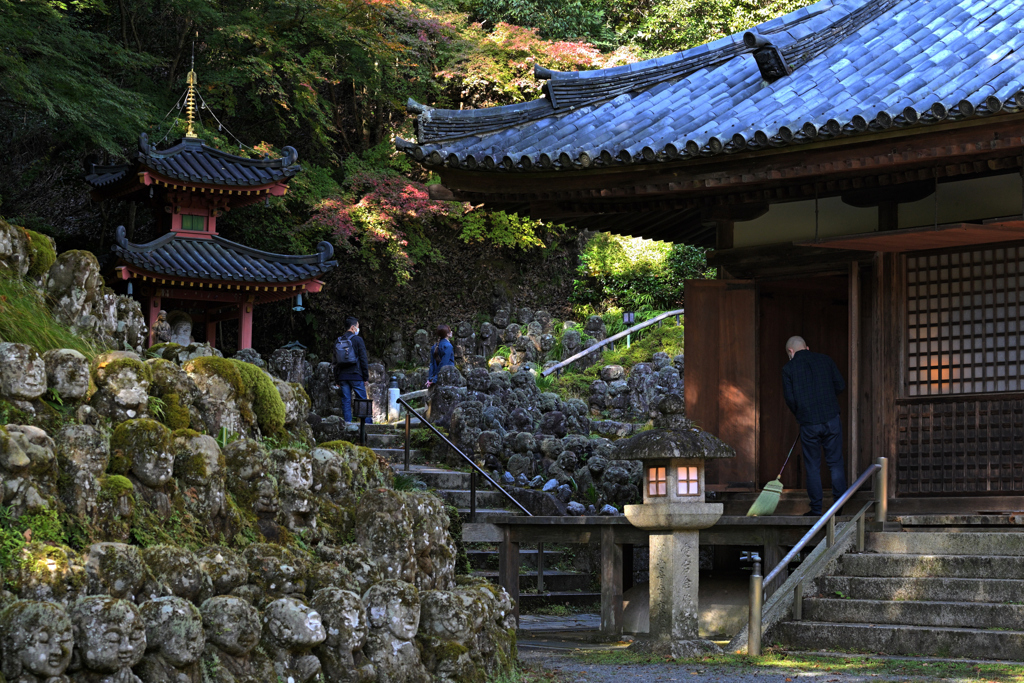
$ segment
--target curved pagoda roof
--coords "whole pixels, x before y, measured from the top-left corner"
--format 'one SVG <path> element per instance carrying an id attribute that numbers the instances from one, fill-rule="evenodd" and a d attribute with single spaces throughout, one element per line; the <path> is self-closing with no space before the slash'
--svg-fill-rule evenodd
<path id="1" fill-rule="evenodd" d="M 254 249 L 214 235 L 207 239 L 199 239 L 173 231 L 147 244 L 133 244 L 127 240 L 125 227 L 119 226 L 116 233 L 116 244 L 112 249 L 123 261 L 150 274 L 197 280 L 252 283 L 286 284 L 318 279 L 337 266 L 333 246 L 324 240 L 317 245 L 317 254 L 296 256 L 275 254 Z"/>
<path id="2" fill-rule="evenodd" d="M 209 146 L 201 139 L 185 137 L 168 149 L 158 150 L 149 144 L 148 134 L 144 132 L 140 135 L 139 148 L 134 161 L 130 163 L 114 165 L 99 165 L 92 159 L 86 160 L 86 181 L 95 188 L 108 187 L 144 169 L 149 170 L 165 178 L 182 182 L 229 187 L 260 187 L 279 182 L 287 182 L 302 169 L 297 163 L 298 152 L 291 146 L 284 147 L 284 157 L 276 159 L 267 158 L 251 159 L 228 153 Z"/>
<path id="3" fill-rule="evenodd" d="M 545 98 L 524 104 L 465 111 L 434 109 L 410 101 L 410 110 L 418 114 L 416 143 L 398 139 L 397 147 L 425 164 L 483 172 L 575 170 L 702 158 L 745 151 L 751 152 L 1016 111 L 1024 110 L 1024 4 L 1014 0 L 825 0 L 751 29 L 678 54 L 611 69 L 579 72 L 555 72 L 537 68 L 536 77 L 546 80 Z"/>

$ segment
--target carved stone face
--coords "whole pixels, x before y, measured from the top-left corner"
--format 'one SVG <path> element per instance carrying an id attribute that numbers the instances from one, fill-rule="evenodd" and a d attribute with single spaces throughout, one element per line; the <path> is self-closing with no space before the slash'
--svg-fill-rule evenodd
<path id="1" fill-rule="evenodd" d="M 359 596 L 350 591 L 334 588 L 327 588 L 317 592 L 311 602 L 312 607 L 318 611 L 322 616 L 327 635 L 326 646 L 339 651 L 355 651 L 365 644 L 368 631 L 368 623 L 366 613 Z"/>
<path id="2" fill-rule="evenodd" d="M 228 654 L 236 657 L 244 655 L 253 649 L 259 642 L 262 632 L 262 627 L 258 610 L 246 601 L 239 598 L 228 596 L 218 596 L 206 600 L 201 607 L 202 619 L 207 641 Z"/>
<path id="3" fill-rule="evenodd" d="M 429 344 L 429 333 L 425 329 L 420 329 L 415 332 L 414 337 L 414 344 L 421 346 L 425 346 Z"/>
<path id="4" fill-rule="evenodd" d="M 140 610 L 146 623 L 147 651 L 152 652 L 159 652 L 168 664 L 180 668 L 198 660 L 202 652 L 205 641 L 203 627 L 198 609 L 186 600 L 176 597 L 163 597 L 143 603 Z"/>
<path id="5" fill-rule="evenodd" d="M 371 628 L 386 629 L 397 639 L 407 641 L 414 638 L 418 629 L 420 618 L 420 601 L 415 586 L 398 580 L 388 580 L 372 586 L 365 597 Z"/>
<path id="6" fill-rule="evenodd" d="M 281 598 L 267 605 L 264 614 L 264 631 L 263 638 L 275 646 L 287 650 L 303 650 L 322 643 L 327 637 L 320 614 L 298 600 L 291 598 Z"/>
<path id="7" fill-rule="evenodd" d="M 71 621 L 63 610 L 57 604 L 25 600 L 16 602 L 6 614 L 5 623 L 0 624 L 0 658 L 4 659 L 3 672 L 10 681 L 19 680 L 24 672 L 43 679 L 62 675 L 70 662 L 74 643 Z"/>
<path id="8" fill-rule="evenodd" d="M 141 661 L 146 649 L 146 633 L 140 611 L 130 602 L 101 596 L 92 596 L 84 599 L 77 603 L 71 616 L 74 627 L 76 645 L 82 654 L 85 666 L 90 671 L 112 673 L 135 666 Z"/>
<path id="9" fill-rule="evenodd" d="M 174 456 L 167 448 L 139 448 L 134 455 L 131 471 L 140 482 L 147 486 L 154 487 L 160 487 L 167 483 L 173 476 Z"/>
<path id="10" fill-rule="evenodd" d="M 300 490 L 308 490 L 312 485 L 313 481 L 312 462 L 307 456 L 299 459 L 285 461 L 281 466 L 282 482 L 289 488 Z"/>

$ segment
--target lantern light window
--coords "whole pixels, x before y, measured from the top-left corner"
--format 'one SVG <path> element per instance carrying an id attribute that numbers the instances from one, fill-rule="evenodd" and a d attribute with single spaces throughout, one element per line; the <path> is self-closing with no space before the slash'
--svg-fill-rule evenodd
<path id="1" fill-rule="evenodd" d="M 648 473 L 648 496 L 667 496 L 667 475 L 665 467 L 650 467 Z"/>
<path id="2" fill-rule="evenodd" d="M 693 465 L 688 467 L 679 467 L 677 474 L 677 495 L 682 496 L 694 496 L 699 495 L 699 481 L 698 468 Z"/>

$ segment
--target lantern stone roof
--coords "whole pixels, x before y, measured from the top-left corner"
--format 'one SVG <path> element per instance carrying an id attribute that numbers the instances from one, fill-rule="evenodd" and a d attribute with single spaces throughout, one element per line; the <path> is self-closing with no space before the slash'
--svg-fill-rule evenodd
<path id="1" fill-rule="evenodd" d="M 112 250 L 124 261 L 148 273 L 202 280 L 260 283 L 294 283 L 319 278 L 337 266 L 332 245 L 324 240 L 318 244 L 317 254 L 296 256 L 274 254 L 254 249 L 214 235 L 204 240 L 172 231 L 149 243 L 140 245 L 131 243 L 127 240 L 125 227 L 119 226 L 116 233 L 116 244 Z"/>
<path id="2" fill-rule="evenodd" d="M 143 169 L 148 169 L 166 178 L 191 183 L 237 187 L 263 186 L 277 182 L 286 182 L 302 169 L 297 163 L 297 151 L 289 146 L 284 148 L 284 157 L 276 158 L 249 159 L 210 147 L 202 139 L 185 137 L 168 149 L 158 150 L 149 144 L 148 136 L 144 131 L 140 136 L 139 148 L 134 162 L 120 165 L 99 165 L 91 158 L 86 161 L 86 181 L 96 188 L 107 186 Z"/>
<path id="3" fill-rule="evenodd" d="M 629 438 L 620 440 L 615 443 L 614 459 L 631 460 L 661 460 L 675 458 L 691 458 L 714 459 L 735 457 L 735 450 L 717 437 L 702 430 L 685 417 L 685 399 L 677 394 L 668 394 L 659 401 L 657 408 L 660 414 L 654 421 L 655 429 L 643 432 Z"/>
<path id="4" fill-rule="evenodd" d="M 579 72 L 556 72 L 538 68 L 535 76 L 546 81 L 543 100 L 476 111 L 440 110 L 410 102 L 410 110 L 418 114 L 416 143 L 398 139 L 397 147 L 427 165 L 493 172 L 570 170 L 691 159 L 790 146 L 1024 110 L 1021 77 L 1024 57 L 1024 5 L 1017 0 L 825 0 L 751 29 L 678 54 L 609 69 Z"/>

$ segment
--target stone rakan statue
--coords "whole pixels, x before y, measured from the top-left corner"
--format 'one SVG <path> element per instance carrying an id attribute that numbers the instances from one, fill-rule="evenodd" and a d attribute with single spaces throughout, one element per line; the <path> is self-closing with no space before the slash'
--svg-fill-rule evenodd
<path id="1" fill-rule="evenodd" d="M 202 604 L 201 613 L 206 636 L 203 665 L 212 678 L 212 683 L 261 683 L 274 680 L 277 676 L 272 663 L 265 653 L 255 649 L 259 644 L 262 632 L 261 618 L 257 609 L 243 599 L 231 596 L 221 595 L 207 600 Z"/>
<path id="2" fill-rule="evenodd" d="M 350 591 L 334 588 L 324 588 L 313 596 L 311 607 L 320 612 L 327 635 L 327 639 L 314 650 L 320 660 L 326 683 L 370 683 L 377 680 L 375 669 L 362 653 L 368 634 L 368 623 L 366 611 L 358 595 Z"/>
<path id="3" fill-rule="evenodd" d="M 71 613 L 76 647 L 72 667 L 76 669 L 71 679 L 76 683 L 141 683 L 140 679 L 132 672 L 132 668 L 141 662 L 146 650 L 146 632 L 141 613 L 135 605 L 127 601 L 103 596 L 92 596 L 80 600 L 72 609 Z"/>
<path id="4" fill-rule="evenodd" d="M 68 683 L 70 679 L 64 674 L 71 661 L 74 642 L 71 620 L 60 606 L 48 602 L 19 600 L 0 612 L 0 660 L 4 677 L 8 683 Z"/>
<path id="5" fill-rule="evenodd" d="M 171 341 L 172 335 L 170 325 L 167 320 L 167 311 L 161 310 L 158 315 L 158 320 L 153 326 L 153 332 L 154 344 L 167 343 Z"/>
<path id="6" fill-rule="evenodd" d="M 364 650 L 377 671 L 377 680 L 395 683 L 427 683 L 432 680 L 422 663 L 418 649 L 413 641 L 419 628 L 420 614 L 420 602 L 417 589 L 414 585 L 398 580 L 386 580 L 371 587 L 363 598 L 369 617 L 370 630 Z"/>
<path id="7" fill-rule="evenodd" d="M 181 598 L 172 596 L 159 598 L 144 603 L 140 608 L 146 626 L 146 656 L 135 669 L 143 683 L 202 683 L 199 662 L 205 643 L 204 630 L 199 611 L 195 606 Z"/>
<path id="8" fill-rule="evenodd" d="M 265 607 L 263 619 L 262 645 L 272 659 L 279 680 L 297 683 L 311 683 L 316 680 L 321 670 L 320 660 L 310 651 L 327 638 L 319 613 L 296 599 L 286 597 L 274 601 Z"/>

